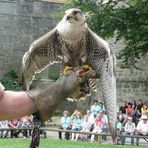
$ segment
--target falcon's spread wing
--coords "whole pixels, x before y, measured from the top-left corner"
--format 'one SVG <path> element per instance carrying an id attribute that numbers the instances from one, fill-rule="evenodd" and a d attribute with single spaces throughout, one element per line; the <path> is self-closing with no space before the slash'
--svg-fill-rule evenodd
<path id="1" fill-rule="evenodd" d="M 95 70 L 99 79 L 100 79 L 102 91 L 102 96 L 104 101 L 108 116 L 109 120 L 110 128 L 113 139 L 115 138 L 115 130 L 117 114 L 116 105 L 117 107 L 116 100 L 116 85 L 115 66 L 115 57 L 112 52 L 107 42 L 102 39 L 95 34 L 90 30 L 88 30 L 88 33 L 86 38 L 87 44 L 88 55 L 88 59 L 87 64 L 91 66 L 93 70 Z"/>
<path id="2" fill-rule="evenodd" d="M 40 72 L 48 66 L 60 61 L 61 51 L 61 47 L 58 41 L 57 33 L 56 29 L 53 29 L 53 30 L 43 36 L 32 43 L 29 50 L 25 54 L 23 58 L 22 69 L 22 74 L 23 88 L 24 90 L 28 90 L 33 78 L 35 74 Z"/>

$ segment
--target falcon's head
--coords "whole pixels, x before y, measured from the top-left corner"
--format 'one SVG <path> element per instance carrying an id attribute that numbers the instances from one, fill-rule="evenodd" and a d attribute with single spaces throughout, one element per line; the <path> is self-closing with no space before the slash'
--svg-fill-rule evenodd
<path id="1" fill-rule="evenodd" d="M 76 42 L 76 40 L 78 41 L 84 36 L 86 28 L 87 28 L 87 25 L 85 21 L 86 20 L 85 17 L 84 13 L 79 9 L 75 8 L 72 8 L 65 11 L 65 15 L 61 21 L 60 21 L 56 27 L 56 28 L 63 37 L 63 41 L 64 40 L 68 42 L 70 41 L 70 42 L 74 43 L 74 39 Z"/>
<path id="2" fill-rule="evenodd" d="M 84 14 L 80 9 L 76 8 L 70 8 L 72 9 L 67 9 L 69 10 L 65 11 L 65 16 L 64 17 L 65 21 L 68 21 L 70 23 L 76 24 L 74 23 L 80 24 L 84 24 L 85 22 L 85 15 Z"/>

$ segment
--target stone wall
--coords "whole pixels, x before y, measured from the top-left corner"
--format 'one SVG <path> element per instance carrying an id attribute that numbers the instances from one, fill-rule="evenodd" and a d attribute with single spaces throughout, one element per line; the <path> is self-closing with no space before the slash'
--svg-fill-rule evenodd
<path id="1" fill-rule="evenodd" d="M 0 36 L 1 34 L 0 41 L 0 76 L 1 76 L 12 69 L 16 69 L 21 70 L 21 63 L 23 54 L 27 51 L 31 43 L 36 39 L 48 32 L 52 28 L 54 27 L 57 21 L 48 15 L 51 13 L 57 13 L 61 4 L 55 3 L 44 2 L 39 0 L 0 0 Z M 135 70 L 132 72 L 129 70 L 125 70 L 117 68 L 117 93 L 118 103 L 124 100 L 130 101 L 133 99 L 143 99 L 148 102 L 148 64 L 147 66 L 148 59 L 148 55 L 140 62 L 140 66 L 145 70 L 139 71 Z M 84 102 L 80 102 L 78 106 L 81 108 L 81 105 L 85 106 L 89 106 L 89 105 L 95 97 L 91 100 L 88 99 Z M 121 43 L 113 46 L 114 51 L 118 51 L 121 47 Z"/>
<path id="2" fill-rule="evenodd" d="M 132 101 L 134 99 L 136 100 L 141 99 L 145 101 L 146 102 L 148 102 L 148 54 L 146 54 L 146 56 L 141 59 L 137 65 L 142 70 L 138 70 L 132 69 L 134 70 L 124 69 L 120 69 L 117 65 L 117 95 L 118 103 L 125 100 L 128 102 L 128 101 Z M 123 43 L 120 42 L 118 45 L 114 45 L 114 50 L 118 51 L 123 47 Z M 118 62 L 117 60 L 117 64 L 118 66 Z"/>
<path id="3" fill-rule="evenodd" d="M 55 22 L 56 22 L 53 18 L 48 15 L 51 13 L 57 13 L 58 9 L 61 5 L 61 4 L 45 2 L 40 1 L 36 0 L 0 0 L 0 53 L 0 76 L 1 76 L 7 72 L 12 68 L 20 70 L 22 57 L 24 54 L 28 49 L 30 45 L 33 41 L 46 33 L 52 28 L 55 26 Z"/>

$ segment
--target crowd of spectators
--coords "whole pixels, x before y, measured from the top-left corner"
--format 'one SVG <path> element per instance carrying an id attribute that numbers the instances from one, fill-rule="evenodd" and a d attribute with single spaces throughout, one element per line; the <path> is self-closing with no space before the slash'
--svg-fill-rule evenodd
<path id="1" fill-rule="evenodd" d="M 32 128 L 33 126 L 33 117 L 32 115 L 30 116 L 26 116 L 20 119 L 15 119 L 11 120 L 7 121 L 9 120 L 0 121 L 0 128 L 3 129 L 8 129 L 8 130 L 0 130 L 0 137 L 2 138 L 6 138 L 10 136 L 11 137 L 16 137 L 16 138 L 20 137 L 27 138 L 31 137 L 31 132 L 33 131 L 29 130 L 25 130 L 27 129 L 21 130 L 18 128 Z M 13 128 L 17 130 L 10 130 L 9 129 L 13 129 Z"/>
<path id="2" fill-rule="evenodd" d="M 148 108 L 147 104 L 142 102 L 143 101 L 139 99 L 137 103 L 134 99 L 133 101 L 128 103 L 125 100 L 119 108 L 119 110 L 117 114 L 117 135 L 120 134 L 125 135 L 122 138 L 116 137 L 116 144 L 122 143 L 120 144 L 125 145 L 126 135 L 136 136 L 141 135 L 148 136 Z M 98 102 L 98 100 L 95 100 L 94 102 L 83 117 L 80 111 L 76 110 L 74 112 L 71 116 L 68 111 L 64 111 L 63 113 L 63 117 L 61 119 L 61 125 L 60 129 L 75 131 L 89 132 L 96 133 L 108 133 L 109 129 L 108 120 L 105 107 L 104 108 L 103 102 Z M 69 132 L 65 132 L 65 139 L 75 141 L 79 138 L 82 140 L 89 140 L 92 142 L 99 140 L 94 134 L 87 135 L 85 134 L 80 134 L 73 132 L 72 133 L 70 137 Z M 132 146 L 134 144 L 139 145 L 139 140 L 140 139 L 132 137 L 134 138 L 131 138 L 131 142 Z M 108 137 L 104 136 L 103 135 L 101 140 L 106 141 Z M 60 131 L 59 134 L 59 138 L 62 139 L 62 135 Z"/>
<path id="3" fill-rule="evenodd" d="M 123 134 L 125 137 L 121 138 L 117 137 L 116 140 L 117 145 L 119 142 L 123 145 L 125 144 L 126 135 L 128 135 L 135 136 L 133 135 L 140 136 L 148 136 L 148 105 L 141 100 L 137 100 L 139 101 L 137 103 L 134 99 L 132 102 L 128 102 L 128 104 L 125 100 L 119 108 L 118 116 L 117 119 L 118 119 L 117 128 L 118 131 L 116 132 L 119 134 Z M 132 146 L 135 142 L 136 145 L 139 145 L 139 138 L 136 138 L 134 142 L 134 137 L 132 137 L 131 140 L 131 144 Z M 119 140 L 120 138 L 120 141 Z"/>
<path id="4" fill-rule="evenodd" d="M 63 138 L 67 140 L 77 141 L 78 139 L 85 140 L 89 140 L 92 142 L 99 140 L 98 137 L 93 134 L 85 134 L 75 133 L 75 131 L 87 132 L 94 133 L 102 134 L 103 133 L 108 133 L 109 129 L 107 113 L 105 108 L 103 102 L 99 102 L 98 100 L 94 100 L 94 102 L 86 112 L 83 117 L 81 112 L 77 110 L 76 110 L 70 115 L 69 111 L 64 111 L 60 122 L 61 126 L 60 129 L 66 130 L 70 130 L 72 132 L 65 132 L 64 138 L 63 136 L 62 138 L 62 133 L 63 132 L 59 131 L 59 139 L 63 140 Z M 124 137 L 117 136 L 115 140 L 116 144 L 120 144 L 125 145 L 126 135 L 136 136 L 140 135 L 141 136 L 148 136 L 148 104 L 141 102 L 143 101 L 139 99 L 137 103 L 134 99 L 132 102 L 128 102 L 128 104 L 125 100 L 120 107 L 119 105 L 119 109 L 117 115 L 117 134 L 124 135 Z M 33 116 L 26 116 L 20 119 L 19 119 L 0 121 L 0 128 L 4 128 L 7 129 L 11 128 L 15 128 L 17 130 L 0 130 L 0 136 L 1 138 L 5 138 L 9 136 L 14 137 L 22 137 L 26 138 L 31 137 L 31 134 L 32 130 L 26 130 L 33 127 Z M 135 138 L 133 137 L 131 138 L 131 142 L 132 146 L 134 144 L 139 145 L 139 138 Z M 106 137 L 105 135 L 101 137 L 101 140 L 106 141 L 107 141 L 107 135 Z M 28 129 L 21 130 L 17 128 L 26 128 Z"/>
<path id="5" fill-rule="evenodd" d="M 108 119 L 107 117 L 105 108 L 103 102 L 98 102 L 98 100 L 95 100 L 92 106 L 88 109 L 86 113 L 83 117 L 80 111 L 76 110 L 74 112 L 70 117 L 70 115 L 68 111 L 64 111 L 63 113 L 63 117 L 61 119 L 61 125 L 60 129 L 75 131 L 89 132 L 96 133 L 107 133 L 108 131 Z M 73 132 L 72 131 L 71 138 L 72 139 L 70 139 L 69 132 L 66 132 L 65 135 L 65 139 L 74 141 L 77 141 L 78 137 L 79 138 L 82 140 L 86 140 L 90 139 L 91 142 L 93 142 L 96 140 L 96 136 L 92 134 L 93 135 L 80 134 Z M 60 131 L 59 134 L 59 139 L 62 139 L 62 135 Z M 107 140 L 106 136 L 104 136 L 103 139 L 105 141 Z"/>

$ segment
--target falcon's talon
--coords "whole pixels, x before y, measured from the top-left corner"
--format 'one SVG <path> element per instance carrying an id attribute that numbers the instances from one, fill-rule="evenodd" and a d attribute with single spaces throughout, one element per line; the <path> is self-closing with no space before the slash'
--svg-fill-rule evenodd
<path id="1" fill-rule="evenodd" d="M 66 75 L 69 70 L 72 70 L 72 67 L 68 66 L 67 65 L 64 69 L 63 74 Z"/>

